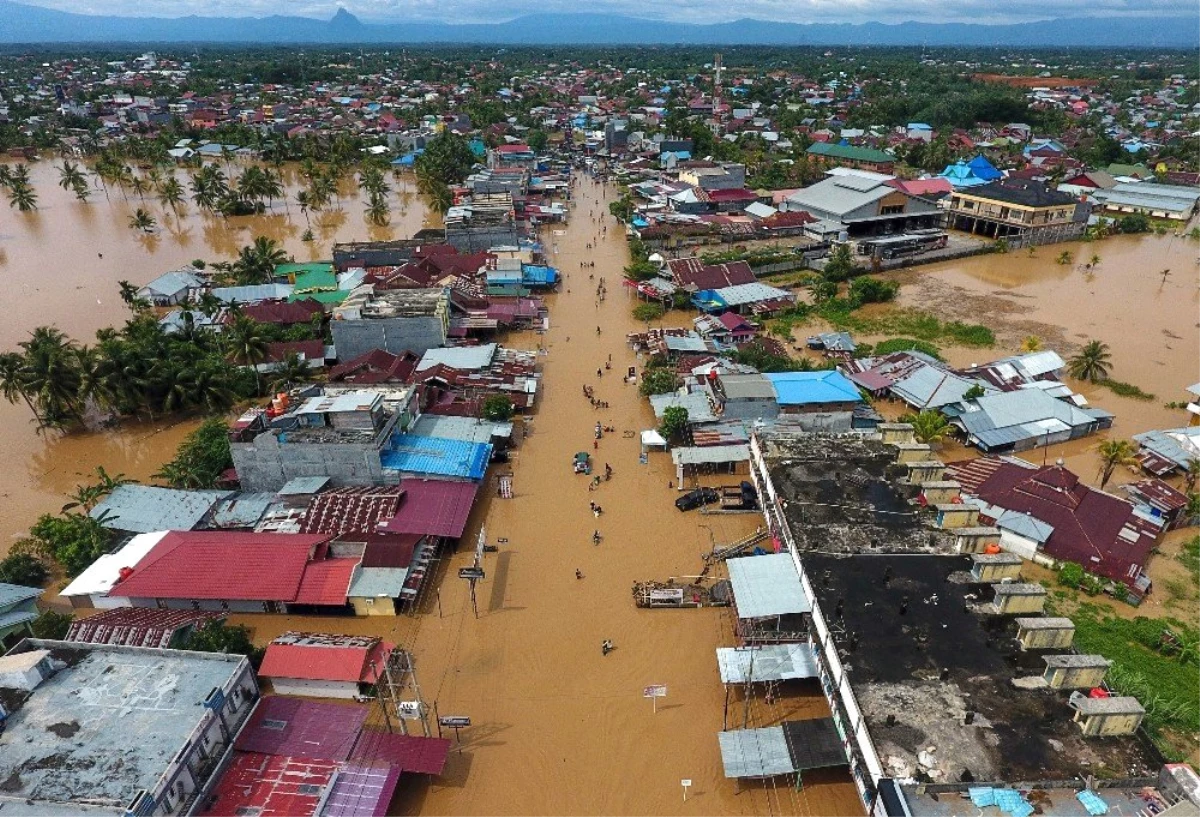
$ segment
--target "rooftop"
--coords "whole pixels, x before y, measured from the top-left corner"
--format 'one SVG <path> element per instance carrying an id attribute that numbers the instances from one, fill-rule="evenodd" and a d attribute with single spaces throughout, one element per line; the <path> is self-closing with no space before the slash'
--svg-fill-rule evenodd
<path id="1" fill-rule="evenodd" d="M 152 788 L 201 720 L 203 703 L 213 689 L 223 687 L 245 664 L 242 656 L 30 640 L 24 643 L 32 649 L 47 649 L 55 672 L 18 705 L 21 696 L 5 689 L 4 702 L 10 713 L 0 743 L 0 808 L 20 814 L 77 814 L 90 805 L 96 812 L 122 814 L 139 790 Z"/>
<path id="2" fill-rule="evenodd" d="M 217 502 L 230 493 L 223 491 L 191 491 L 125 483 L 117 487 L 88 513 L 92 518 L 100 520 L 105 527 L 136 533 L 146 533 L 165 530 L 190 530 L 201 522 Z"/>
<path id="3" fill-rule="evenodd" d="M 1046 666 L 1038 652 L 1022 652 L 1015 640 L 1016 623 L 1007 617 L 982 615 L 976 609 L 990 598 L 991 586 L 971 583 L 969 556 L 834 555 L 810 554 L 803 557 L 818 605 L 833 623 L 832 634 L 885 770 L 895 777 L 919 777 L 941 783 L 958 782 L 966 769 L 978 781 L 1059 780 L 1083 776 L 1140 777 L 1157 770 L 1162 761 L 1136 737 L 1083 738 L 1063 691 L 1015 686 L 1015 679 L 1042 675 Z"/>

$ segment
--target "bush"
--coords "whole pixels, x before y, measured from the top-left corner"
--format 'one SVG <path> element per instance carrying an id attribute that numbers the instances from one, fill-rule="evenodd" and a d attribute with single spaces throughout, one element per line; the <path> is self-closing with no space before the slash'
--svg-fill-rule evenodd
<path id="1" fill-rule="evenodd" d="M 481 409 L 482 418 L 494 422 L 506 422 L 514 415 L 514 405 L 511 399 L 505 395 L 491 395 L 483 401 Z"/>
<path id="2" fill-rule="evenodd" d="M 658 276 L 659 270 L 657 266 L 651 262 L 642 260 L 632 262 L 624 268 L 625 277 L 633 281 L 644 281 Z"/>
<path id="3" fill-rule="evenodd" d="M 1156 395 L 1144 391 L 1137 386 L 1129 383 L 1110 379 L 1106 379 L 1099 382 L 1111 391 L 1118 395 L 1140 400 L 1147 401 L 1154 400 Z"/>
<path id="4" fill-rule="evenodd" d="M 1081 565 L 1073 562 L 1067 562 L 1062 565 L 1058 573 L 1057 581 L 1059 585 L 1072 588 L 1078 588 L 1084 582 L 1085 572 Z"/>
<path id="5" fill-rule="evenodd" d="M 210 489 L 214 487 L 225 470 L 232 466 L 228 429 L 222 418 L 210 418 L 184 440 L 173 459 L 164 465 L 156 477 L 166 480 L 171 487 L 186 489 Z"/>
<path id="6" fill-rule="evenodd" d="M 900 288 L 898 283 L 894 281 L 886 281 L 873 277 L 865 276 L 854 279 L 849 285 L 848 292 L 850 301 L 856 301 L 861 304 L 889 302 L 894 300 Z"/>
<path id="7" fill-rule="evenodd" d="M 633 318 L 640 322 L 648 322 L 660 319 L 664 316 L 665 310 L 662 305 L 654 302 L 647 302 L 638 305 L 633 308 L 632 313 Z"/>
<path id="8" fill-rule="evenodd" d="M 111 543 L 112 534 L 96 520 L 86 515 L 77 513 L 67 513 L 59 516 L 43 514 L 30 530 L 31 535 L 63 566 L 70 576 L 76 576 L 93 563 L 98 557 L 107 553 Z"/>
<path id="9" fill-rule="evenodd" d="M 1138 213 L 1134 213 L 1123 216 L 1117 220 L 1117 229 L 1122 233 L 1142 233 L 1149 232 L 1151 228 L 1151 224 L 1150 220 L 1146 215 Z"/>
<path id="10" fill-rule="evenodd" d="M 643 374 L 641 383 L 638 391 L 644 396 L 669 393 L 676 389 L 676 374 L 668 368 L 657 367 L 651 369 L 647 369 Z"/>
<path id="11" fill-rule="evenodd" d="M 68 613 L 61 613 L 50 610 L 45 610 L 30 624 L 34 637 L 41 639 L 61 640 L 66 637 L 73 619 L 73 615 Z"/>
<path id="12" fill-rule="evenodd" d="M 687 428 L 689 417 L 688 410 L 681 406 L 672 406 L 664 409 L 660 431 L 667 440 L 679 438 Z"/>
<path id="13" fill-rule="evenodd" d="M 12 553 L 0 562 L 0 582 L 31 587 L 42 587 L 48 578 L 48 572 L 44 563 L 29 553 Z"/>
<path id="14" fill-rule="evenodd" d="M 829 281 L 838 282 L 846 280 L 861 272 L 863 268 L 854 261 L 849 244 L 839 244 L 831 253 L 822 273 L 824 278 Z"/>

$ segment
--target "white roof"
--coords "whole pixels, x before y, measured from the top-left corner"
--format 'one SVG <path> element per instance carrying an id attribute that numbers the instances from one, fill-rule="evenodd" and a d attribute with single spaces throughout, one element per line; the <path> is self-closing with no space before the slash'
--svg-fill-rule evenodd
<path id="1" fill-rule="evenodd" d="M 1050 349 L 1018 356 L 1016 360 L 1019 364 L 1030 376 L 1037 377 L 1064 368 L 1066 365 L 1062 358 L 1055 352 Z"/>
<path id="2" fill-rule="evenodd" d="M 667 442 L 657 430 L 651 429 L 641 431 L 641 443 L 645 446 L 666 446 Z"/>
<path id="3" fill-rule="evenodd" d="M 727 561 L 727 565 L 738 615 L 742 619 L 766 617 L 808 612 L 813 608 L 805 594 L 791 554 L 781 553 L 734 558 Z"/>
<path id="4" fill-rule="evenodd" d="M 101 556 L 59 593 L 64 597 L 107 594 L 120 579 L 121 568 L 135 568 L 162 538 L 167 535 L 168 531 L 156 531 L 135 536 L 119 551 Z"/>
<path id="5" fill-rule="evenodd" d="M 497 344 L 491 343 L 478 346 L 470 346 L 442 348 L 432 348 L 426 351 L 417 365 L 416 370 L 423 371 L 440 364 L 456 369 L 471 370 L 476 370 L 484 368 L 491 364 L 497 348 Z"/>
<path id="6" fill-rule="evenodd" d="M 308 399 L 296 409 L 295 414 L 314 414 L 370 411 L 382 403 L 382 395 L 379 391 L 369 390 L 356 390 L 317 396 Z"/>
<path id="7" fill-rule="evenodd" d="M 744 683 L 748 680 L 755 682 L 818 677 L 819 673 L 815 654 L 812 647 L 805 643 L 726 648 L 716 649 L 720 674 L 722 683 Z"/>

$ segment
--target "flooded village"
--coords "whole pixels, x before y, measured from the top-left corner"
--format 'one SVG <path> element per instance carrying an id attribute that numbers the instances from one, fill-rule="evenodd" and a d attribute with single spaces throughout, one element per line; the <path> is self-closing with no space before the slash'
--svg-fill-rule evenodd
<path id="1" fill-rule="evenodd" d="M 117 90 L 101 101 L 56 103 L 102 122 L 112 142 L 95 153 L 74 133 L 56 149 L 12 149 L 2 180 L 14 204 L 0 222 L 0 274 L 10 283 L 0 433 L 12 466 L 1 475 L 0 635 L 0 805 L 21 813 L 337 815 L 378 814 L 1199 814 L 1197 471 L 1200 418 L 1200 170 L 1170 147 L 1197 122 L 1196 77 L 1166 73 L 1132 100 L 1064 80 L 1014 90 L 1030 109 L 1064 118 L 1052 132 L 1026 124 L 851 126 L 851 114 L 871 100 L 870 83 L 710 63 L 625 86 L 617 66 L 520 60 L 510 86 L 487 91 L 512 117 L 483 114 L 478 84 L 503 66 L 476 67 L 453 82 L 411 78 L 404 67 L 362 70 L 356 79 L 235 88 L 163 101 Z M 131 160 L 143 185 L 101 180 L 97 167 L 158 126 L 160 112 L 256 144 L 175 139 L 169 161 Z M 219 168 L 248 213 L 166 201 L 167 178 L 194 189 L 203 168 Z M 109 67 L 118 90 L 153 72 L 184 83 L 187 60 L 148 54 Z M 193 369 L 168 375 L 135 359 L 142 348 L 188 356 Z M 278 173 L 275 197 L 238 197 L 249 167 Z M 1132 161 L 1096 163 L 1088 128 L 1097 128 Z M 45 71 L 40 97 L 80 79 L 70 60 Z M 76 379 L 52 388 L 42 366 L 55 347 Z M 61 167 L 75 161 L 95 190 L 78 197 Z M 773 87 L 783 105 L 763 106 L 755 82 Z M 22 183 L 37 191 L 36 208 L 17 207 Z"/>

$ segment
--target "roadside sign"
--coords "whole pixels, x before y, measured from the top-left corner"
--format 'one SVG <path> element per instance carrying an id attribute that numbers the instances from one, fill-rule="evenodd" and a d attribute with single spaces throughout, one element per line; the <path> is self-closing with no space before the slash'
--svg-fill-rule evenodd
<path id="1" fill-rule="evenodd" d="M 423 704 L 419 701 L 401 701 L 398 707 L 400 717 L 404 719 L 421 719 L 423 712 Z"/>
<path id="2" fill-rule="evenodd" d="M 652 701 L 652 710 L 655 714 L 657 710 L 657 699 L 660 697 L 666 697 L 667 693 L 667 685 L 652 685 L 644 688 L 643 693 L 643 698 L 650 698 Z"/>
<path id="3" fill-rule="evenodd" d="M 464 567 L 459 569 L 458 576 L 463 579 L 480 580 L 485 579 L 485 572 L 483 568 L 479 567 Z"/>
<path id="4" fill-rule="evenodd" d="M 469 716 L 441 716 L 439 720 L 440 725 L 449 728 L 459 728 L 468 727 L 472 724 Z"/>
<path id="5" fill-rule="evenodd" d="M 688 789 L 692 784 L 692 779 L 681 779 L 681 783 L 683 788 L 683 801 L 686 802 Z"/>

